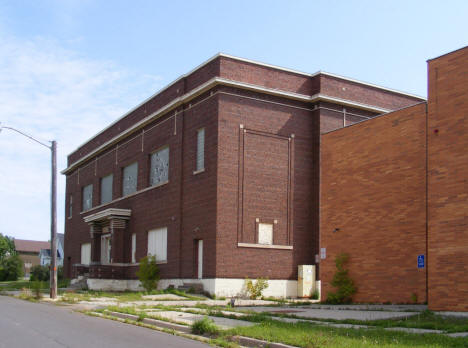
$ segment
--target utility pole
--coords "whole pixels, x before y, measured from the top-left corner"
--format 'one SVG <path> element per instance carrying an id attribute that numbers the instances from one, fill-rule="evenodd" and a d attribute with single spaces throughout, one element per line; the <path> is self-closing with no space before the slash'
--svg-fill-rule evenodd
<path id="1" fill-rule="evenodd" d="M 57 195 L 57 169 L 56 148 L 57 144 L 55 140 L 51 142 L 51 177 L 51 252 L 50 285 L 50 298 L 55 299 L 57 295 L 57 246 L 56 242 L 57 220 L 57 209 L 56 205 Z"/>
<path id="2" fill-rule="evenodd" d="M 23 132 L 12 127 L 2 126 L 0 122 L 0 132 L 4 129 L 8 129 L 18 133 L 51 150 L 51 243 L 51 253 L 50 276 L 50 298 L 55 299 L 57 295 L 57 268 L 56 264 L 57 256 L 56 234 L 57 228 L 57 209 L 56 205 L 57 191 L 57 175 L 56 152 L 57 145 L 56 141 L 50 141 L 51 145 L 48 145 Z"/>

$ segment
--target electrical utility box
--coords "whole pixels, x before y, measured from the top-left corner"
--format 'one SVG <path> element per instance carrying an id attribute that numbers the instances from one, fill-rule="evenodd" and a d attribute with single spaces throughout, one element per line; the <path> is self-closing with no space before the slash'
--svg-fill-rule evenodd
<path id="1" fill-rule="evenodd" d="M 298 265 L 298 297 L 311 297 L 315 289 L 316 284 L 315 277 L 315 265 Z"/>

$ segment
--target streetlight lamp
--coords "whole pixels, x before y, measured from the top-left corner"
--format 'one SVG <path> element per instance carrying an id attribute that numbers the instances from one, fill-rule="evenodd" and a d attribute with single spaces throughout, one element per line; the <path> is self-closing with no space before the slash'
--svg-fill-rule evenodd
<path id="1" fill-rule="evenodd" d="M 51 150 L 51 254 L 50 277 L 50 298 L 55 299 L 57 294 L 57 257 L 56 233 L 57 229 L 57 211 L 56 207 L 57 189 L 57 175 L 56 152 L 56 148 L 57 144 L 55 140 L 50 141 L 51 145 L 42 142 L 29 135 L 22 132 L 12 127 L 2 126 L 0 122 L 0 132 L 4 129 L 8 129 L 18 133 Z"/>

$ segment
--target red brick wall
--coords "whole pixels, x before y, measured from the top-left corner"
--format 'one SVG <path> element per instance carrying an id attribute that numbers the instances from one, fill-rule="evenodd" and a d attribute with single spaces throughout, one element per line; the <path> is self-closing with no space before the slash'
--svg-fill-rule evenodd
<path id="1" fill-rule="evenodd" d="M 359 289 L 353 298 L 357 302 L 411 302 L 411 297 L 414 292 L 419 302 L 426 302 L 426 269 L 417 269 L 417 255 L 426 254 L 426 160 L 425 134 L 426 104 L 420 104 L 323 135 L 321 143 L 320 248 L 326 248 L 326 258 L 320 262 L 323 300 L 333 288 L 330 283 L 336 270 L 334 262 L 337 255 L 343 252 L 350 254 L 348 266 L 350 275 Z"/>
<path id="2" fill-rule="evenodd" d="M 436 59 L 429 61 L 428 145 L 428 212 L 429 234 L 428 242 L 429 254 L 429 308 L 434 310 L 468 311 L 468 163 L 468 46 Z"/>

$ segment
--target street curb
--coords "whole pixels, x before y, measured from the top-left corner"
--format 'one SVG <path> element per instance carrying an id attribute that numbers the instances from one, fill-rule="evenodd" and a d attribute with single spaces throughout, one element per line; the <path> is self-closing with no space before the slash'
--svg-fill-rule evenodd
<path id="1" fill-rule="evenodd" d="M 168 322 L 155 319 L 145 318 L 140 321 L 140 317 L 135 315 L 117 312 L 105 311 L 105 313 L 122 319 L 126 319 L 133 320 L 138 322 L 139 321 L 143 323 L 156 326 L 161 328 L 177 330 L 186 333 L 191 333 L 191 328 L 187 326 L 182 325 Z"/>
<path id="2" fill-rule="evenodd" d="M 280 343 L 270 342 L 248 337 L 240 336 L 233 336 L 231 340 L 243 346 L 251 347 L 266 348 L 298 348 L 295 346 L 293 346 Z"/>

